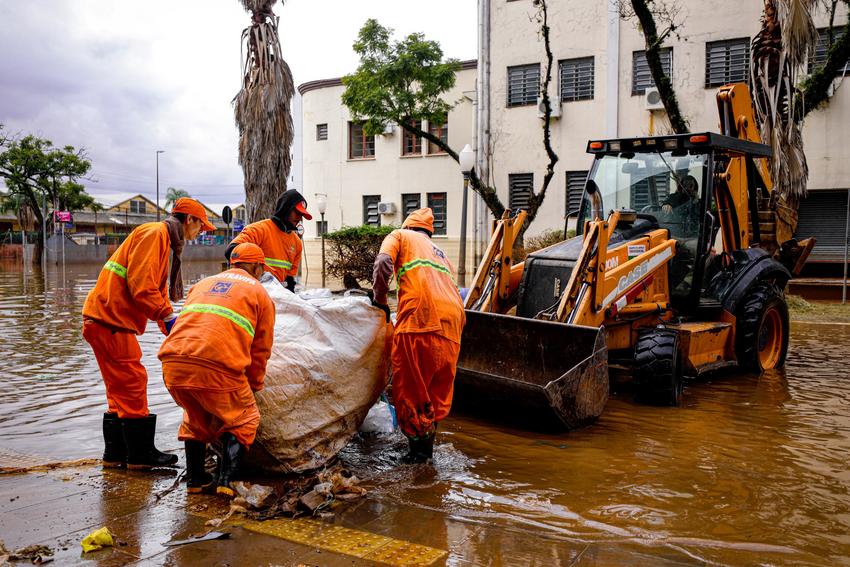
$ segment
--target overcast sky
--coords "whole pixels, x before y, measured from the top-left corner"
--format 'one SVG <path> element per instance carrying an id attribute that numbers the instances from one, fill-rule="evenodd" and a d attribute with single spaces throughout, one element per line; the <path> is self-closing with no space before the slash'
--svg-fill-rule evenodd
<path id="1" fill-rule="evenodd" d="M 240 87 L 240 33 L 250 20 L 238 0 L 0 0 L 0 120 L 10 132 L 32 133 L 50 139 L 57 145 L 85 146 L 93 163 L 92 181 L 85 181 L 89 192 L 110 201 L 124 193 L 155 195 L 155 149 L 166 150 L 160 157 L 160 192 L 173 185 L 208 203 L 237 203 L 242 201 L 242 174 L 237 162 L 237 136 L 230 102 Z M 373 17 L 402 34 L 419 31 L 440 42 L 447 56 L 463 59 L 476 58 L 476 0 L 435 0 L 423 3 L 394 0 L 289 0 L 276 4 L 283 52 L 291 67 L 296 85 L 313 80 L 340 76 L 353 71 L 358 62 L 350 47 L 364 20 Z"/>

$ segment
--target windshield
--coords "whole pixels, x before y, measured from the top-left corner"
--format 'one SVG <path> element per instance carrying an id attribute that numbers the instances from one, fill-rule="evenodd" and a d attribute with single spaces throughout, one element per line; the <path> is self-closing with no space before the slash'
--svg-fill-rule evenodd
<path id="1" fill-rule="evenodd" d="M 602 211 L 605 216 L 613 209 L 632 209 L 657 223 L 660 228 L 667 229 L 671 237 L 677 240 L 677 253 L 670 266 L 670 278 L 671 294 L 674 300 L 685 299 L 691 295 L 695 262 L 698 257 L 702 203 L 708 169 L 708 153 L 687 153 L 666 151 L 641 153 L 624 152 L 617 155 L 605 155 L 595 161 L 590 177 L 597 185 L 602 199 Z M 584 198 L 580 222 L 590 216 L 590 199 Z"/>
<path id="2" fill-rule="evenodd" d="M 675 152 L 667 151 L 646 153 L 623 152 L 618 155 L 606 155 L 596 160 L 590 177 L 599 187 L 603 203 L 603 210 L 606 215 L 612 209 L 632 209 L 638 212 L 656 215 L 673 202 L 684 201 L 686 197 L 698 201 L 703 189 L 708 156 L 704 153 L 687 153 Z M 588 218 L 586 212 L 583 217 Z"/>

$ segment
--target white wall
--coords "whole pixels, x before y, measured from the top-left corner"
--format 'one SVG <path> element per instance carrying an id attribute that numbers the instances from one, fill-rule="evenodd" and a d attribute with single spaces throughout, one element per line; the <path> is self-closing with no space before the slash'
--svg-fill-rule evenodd
<path id="1" fill-rule="evenodd" d="M 338 84 L 312 89 L 303 85 L 303 157 L 304 193 L 311 205 L 315 202 L 317 193 L 327 193 L 328 202 L 326 218 L 330 230 L 363 224 L 362 196 L 367 195 L 380 195 L 382 201 L 395 203 L 398 211 L 395 215 L 382 215 L 382 224 L 401 224 L 401 194 L 420 193 L 422 206 L 427 206 L 427 192 L 447 192 L 447 238 L 458 238 L 460 220 L 462 177 L 457 163 L 448 155 L 427 155 L 427 144 L 423 139 L 423 153 L 415 157 L 401 156 L 402 132 L 397 126 L 393 135 L 376 136 L 374 159 L 348 159 L 348 126 L 351 116 L 340 100 L 344 87 Z M 475 69 L 459 71 L 456 85 L 446 96 L 446 100 L 459 102 L 448 116 L 449 146 L 458 151 L 471 142 L 473 119 L 472 103 L 463 93 L 474 94 Z M 328 140 L 316 141 L 316 125 L 328 123 Z M 315 222 L 307 226 L 306 237 L 317 237 L 317 226 Z"/>
<path id="2" fill-rule="evenodd" d="M 562 119 L 552 122 L 553 146 L 560 159 L 541 211 L 529 232 L 530 236 L 547 229 L 562 227 L 565 210 L 565 171 L 590 169 L 591 158 L 584 150 L 589 139 L 606 137 L 606 106 L 609 93 L 615 92 L 614 85 L 607 85 L 609 25 L 608 0 L 548 0 L 552 48 L 556 62 L 553 71 L 552 97 L 558 94 L 557 60 L 589 56 L 595 56 L 595 91 L 593 100 L 561 103 Z M 492 0 L 491 57 L 491 128 L 494 152 L 494 178 L 500 197 L 508 205 L 508 174 L 533 172 L 536 188 L 540 188 L 547 159 L 543 150 L 541 122 L 535 106 L 506 107 L 507 67 L 545 61 L 544 46 L 530 17 L 536 11 L 531 0 Z M 680 38 L 671 37 L 664 45 L 673 48 L 673 82 L 682 111 L 690 122 L 692 131 L 718 131 L 715 88 L 705 88 L 705 42 L 754 36 L 760 28 L 761 2 L 683 0 L 675 4 L 680 7 Z M 850 88 L 850 83 L 839 89 L 826 110 L 812 112 L 805 123 L 804 138 L 810 171 L 809 189 L 842 188 L 850 187 L 850 145 L 843 142 L 844 132 L 850 123 Z M 632 51 L 644 50 L 644 39 L 635 24 L 620 20 L 617 26 L 619 33 L 619 60 L 610 58 L 617 66 L 619 94 L 617 98 L 617 136 L 624 137 L 666 133 L 670 130 L 664 113 L 645 110 L 642 96 L 632 96 Z M 826 27 L 826 17 L 822 14 L 815 23 L 820 27 Z M 846 22 L 845 12 L 838 12 L 835 22 Z"/>

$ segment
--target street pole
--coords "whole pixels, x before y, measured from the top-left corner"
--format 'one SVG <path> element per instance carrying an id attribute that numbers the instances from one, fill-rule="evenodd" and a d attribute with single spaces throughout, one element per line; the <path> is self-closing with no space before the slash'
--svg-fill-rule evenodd
<path id="1" fill-rule="evenodd" d="M 321 239 L 322 265 L 322 288 L 326 288 L 326 274 L 325 251 L 325 235 L 326 231 L 325 224 L 325 214 L 323 211 L 321 214 L 321 226 L 322 230 Z"/>
<path id="2" fill-rule="evenodd" d="M 461 288 L 466 287 L 466 235 L 468 198 L 469 172 L 463 172 L 463 183 L 462 206 L 461 215 L 459 263 L 458 272 L 458 286 Z"/>
<path id="3" fill-rule="evenodd" d="M 164 153 L 164 150 L 157 150 L 156 153 L 156 213 L 157 221 L 160 221 L 159 192 L 159 154 Z"/>
<path id="4" fill-rule="evenodd" d="M 42 207 L 43 211 L 42 230 L 42 242 L 43 246 L 42 259 L 42 265 L 43 273 L 47 274 L 46 273 L 47 257 L 47 248 L 46 217 L 47 213 L 46 202 L 46 195 L 44 191 L 42 191 Z"/>
<path id="5" fill-rule="evenodd" d="M 464 179 L 463 186 L 461 218 L 459 259 L 458 266 L 458 285 L 461 289 L 466 286 L 466 245 L 467 236 L 466 232 L 468 211 L 468 188 L 470 176 L 475 164 L 475 154 L 471 147 L 467 143 L 458 155 L 458 163 Z"/>
<path id="6" fill-rule="evenodd" d="M 845 231 L 844 254 L 843 278 L 842 293 L 842 304 L 846 304 L 848 270 L 848 240 L 850 240 L 850 189 L 848 189 L 847 207 L 845 219 Z"/>

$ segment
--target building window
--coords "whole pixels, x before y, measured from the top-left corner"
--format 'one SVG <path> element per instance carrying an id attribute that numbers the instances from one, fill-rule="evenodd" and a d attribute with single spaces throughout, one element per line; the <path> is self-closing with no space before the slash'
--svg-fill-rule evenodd
<path id="1" fill-rule="evenodd" d="M 401 196 L 403 217 L 406 218 L 411 213 L 421 208 L 421 195 L 418 193 L 414 194 L 402 194 Z"/>
<path id="2" fill-rule="evenodd" d="M 651 206 L 659 206 L 669 193 L 670 183 L 670 174 L 666 173 L 662 173 L 647 177 L 643 174 L 631 174 L 631 208 L 638 212 L 642 212 L 644 208 Z"/>
<path id="3" fill-rule="evenodd" d="M 447 193 L 443 192 L 444 193 L 427 193 L 427 199 L 428 207 L 432 209 L 434 220 L 434 235 L 447 235 L 446 229 L 447 223 L 446 219 L 447 215 Z"/>
<path id="4" fill-rule="evenodd" d="M 373 158 L 375 155 L 375 140 L 374 136 L 368 136 L 365 134 L 362 122 L 349 122 L 349 159 L 360 159 Z"/>
<path id="5" fill-rule="evenodd" d="M 444 144 L 448 145 L 448 124 L 435 124 L 429 122 L 428 130 L 430 134 L 440 139 Z M 445 154 L 446 152 L 433 143 L 428 142 L 428 154 Z"/>
<path id="6" fill-rule="evenodd" d="M 808 73 L 811 74 L 826 63 L 828 52 L 830 48 L 829 36 L 829 32 L 828 28 L 818 29 L 818 37 L 813 52 L 811 52 L 808 58 Z M 845 27 L 841 26 L 837 26 L 833 28 L 833 43 L 837 42 L 841 36 L 846 32 Z M 836 75 L 839 76 L 850 76 L 850 60 L 844 66 L 839 68 Z"/>
<path id="7" fill-rule="evenodd" d="M 540 73 L 540 64 L 527 65 L 508 67 L 507 72 L 507 107 L 536 104 L 539 91 Z"/>
<path id="8" fill-rule="evenodd" d="M 749 78 L 750 44 L 749 37 L 736 39 L 706 43 L 706 60 L 705 83 L 706 88 L 714 87 L 732 83 L 747 82 Z"/>
<path id="9" fill-rule="evenodd" d="M 327 234 L 328 221 L 323 221 L 319 220 L 321 221 L 316 221 L 316 224 L 317 236 L 321 237 L 322 235 Z"/>
<path id="10" fill-rule="evenodd" d="M 411 132 L 405 128 L 403 128 L 402 145 L 402 155 L 404 156 L 421 155 L 422 147 L 422 138 Z M 422 125 L 421 121 L 413 121 L 412 124 L 413 127 L 421 130 Z"/>
<path id="11" fill-rule="evenodd" d="M 587 178 L 588 171 L 568 171 L 566 174 L 566 205 L 565 214 L 576 213 L 580 209 L 582 197 Z"/>
<path id="12" fill-rule="evenodd" d="M 533 186 L 533 173 L 520 173 L 518 174 L 509 174 L 509 208 L 513 210 L 522 209 L 527 209 L 532 194 Z"/>
<path id="13" fill-rule="evenodd" d="M 323 141 L 328 139 L 328 126 L 327 122 L 322 124 L 317 124 L 316 129 L 316 141 Z"/>
<path id="14" fill-rule="evenodd" d="M 378 210 L 378 206 L 381 198 L 380 195 L 363 195 L 363 225 L 380 226 L 381 224 L 381 218 Z"/>
<path id="15" fill-rule="evenodd" d="M 146 214 L 146 202 L 142 200 L 131 200 L 129 204 L 129 210 L 130 214 Z"/>
<path id="16" fill-rule="evenodd" d="M 561 61 L 559 65 L 560 77 L 560 95 L 561 101 L 568 102 L 582 100 L 589 100 L 594 98 L 594 57 L 583 57 L 585 58 L 570 59 Z"/>
<path id="17" fill-rule="evenodd" d="M 635 51 L 633 54 L 632 79 L 632 95 L 640 95 L 644 94 L 647 88 L 655 88 L 656 86 L 651 73 L 645 51 Z M 672 48 L 660 48 L 659 55 L 662 71 L 666 77 L 670 78 L 672 75 Z"/>

